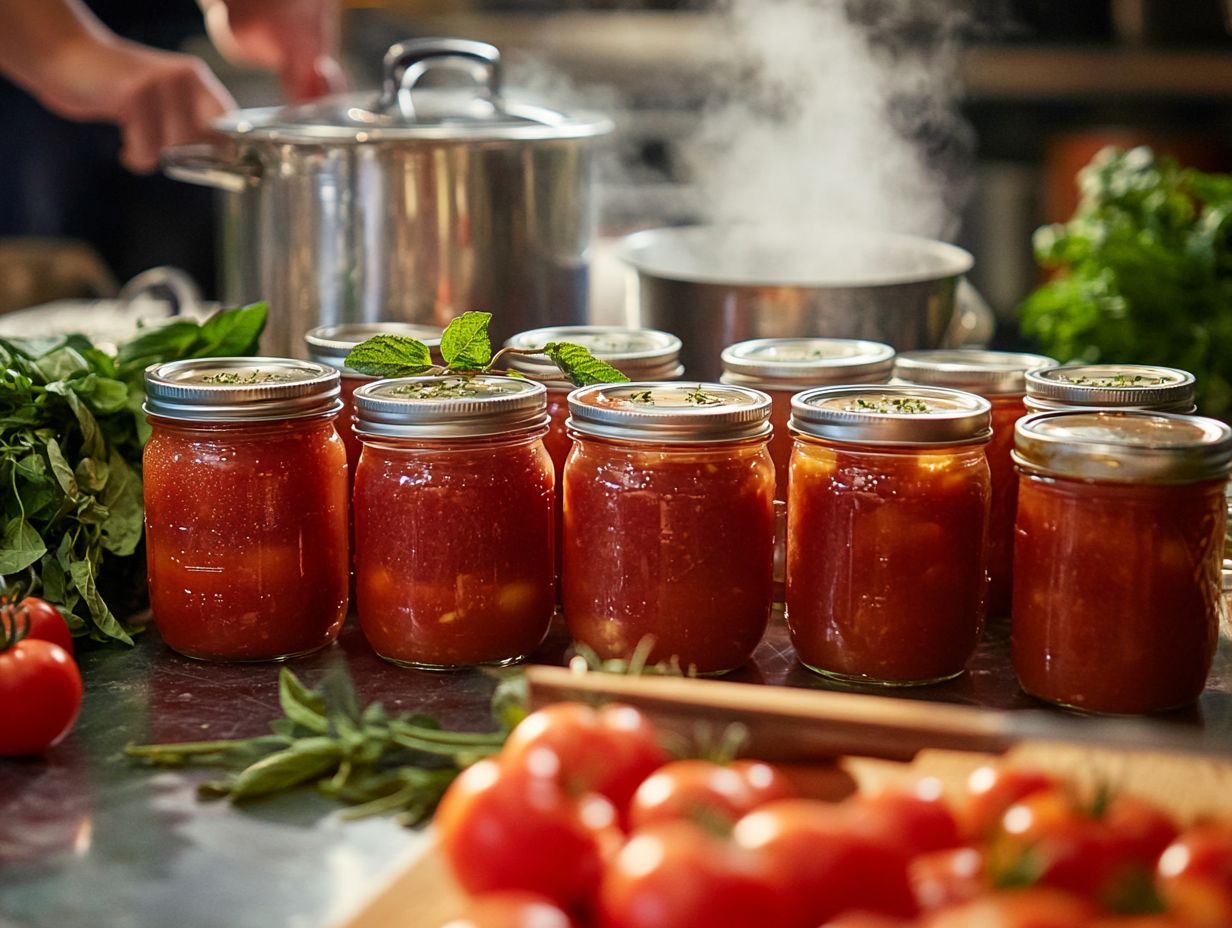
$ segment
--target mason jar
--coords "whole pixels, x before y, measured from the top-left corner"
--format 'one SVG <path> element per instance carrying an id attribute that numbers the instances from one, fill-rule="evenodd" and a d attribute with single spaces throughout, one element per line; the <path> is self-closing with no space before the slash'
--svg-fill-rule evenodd
<path id="1" fill-rule="evenodd" d="M 334 424 L 340 409 L 338 372 L 313 362 L 267 358 L 186 359 L 147 369 L 145 411 L 153 431 L 144 451 L 143 475 L 149 591 L 152 612 L 163 640 L 173 649 L 191 658 L 225 661 L 281 660 L 314 651 L 336 638 L 348 608 L 347 472 L 345 450 Z"/>
<path id="2" fill-rule="evenodd" d="M 1224 488 L 1232 458 L 1232 429 L 1212 419 L 1130 410 L 1079 410 L 1031 415 L 1017 423 L 1014 456 L 1021 474 L 1016 546 L 1012 634 L 1012 658 L 1021 686 L 1028 693 L 1051 702 L 1095 712 L 1142 713 L 1191 704 L 1203 691 L 1217 643 L 1224 533 Z"/>
<path id="3" fill-rule="evenodd" d="M 981 395 L 991 403 L 992 438 L 985 449 L 991 471 L 992 491 L 988 538 L 988 565 L 990 577 L 989 615 L 1008 616 L 1010 611 L 1013 569 L 1013 539 L 1017 500 L 1017 476 L 1012 459 L 1015 422 L 1025 414 L 1026 373 L 1055 365 L 1057 361 L 1041 355 L 978 349 L 905 351 L 896 358 L 894 374 L 896 382 L 957 389 Z"/>
<path id="4" fill-rule="evenodd" d="M 1187 371 L 1165 367 L 1135 364 L 1091 364 L 1087 365 L 1068 365 L 1035 370 L 1027 372 L 1025 406 L 1032 412 L 1078 408 L 1142 409 L 1160 412 L 1191 413 L 1196 409 L 1194 398 L 1195 376 Z"/>
<path id="5" fill-rule="evenodd" d="M 581 388 L 569 394 L 569 432 L 575 443 L 565 466 L 562 602 L 571 637 L 605 659 L 628 659 L 641 645 L 652 663 L 672 660 L 701 674 L 719 674 L 746 663 L 765 631 L 771 608 L 774 469 L 768 450 L 770 398 L 757 390 L 727 385 L 639 382 Z"/>
<path id="6" fill-rule="evenodd" d="M 985 447 L 991 435 L 989 400 L 969 393 L 942 388 L 890 385 L 879 387 L 852 385 L 814 389 L 795 396 L 790 424 L 796 439 L 792 454 L 788 511 L 786 619 L 799 661 L 817 673 L 843 681 L 911 686 L 940 681 L 962 673 L 980 638 L 986 616 L 988 590 L 986 536 L 991 487 Z"/>
<path id="7" fill-rule="evenodd" d="M 353 432 L 354 412 L 353 395 L 356 387 L 378 378 L 362 374 L 346 366 L 345 361 L 347 354 L 359 344 L 377 335 L 394 335 L 417 339 L 429 347 L 435 359 L 443 330 L 434 326 L 395 322 L 378 322 L 374 323 L 351 323 L 316 327 L 305 333 L 304 339 L 310 359 L 339 371 L 343 409 L 339 419 L 339 432 L 346 447 L 349 472 L 353 478 L 362 445 Z"/>
<path id="8" fill-rule="evenodd" d="M 504 665 L 526 658 L 545 638 L 555 606 L 553 532 L 554 470 L 543 442 L 548 426 L 544 385 L 503 376 L 473 375 L 382 380 L 361 386 L 355 391 L 356 432 L 363 444 L 354 487 L 355 568 L 358 621 L 377 655 L 396 664 L 428 670 L 446 670 L 475 665 Z"/>

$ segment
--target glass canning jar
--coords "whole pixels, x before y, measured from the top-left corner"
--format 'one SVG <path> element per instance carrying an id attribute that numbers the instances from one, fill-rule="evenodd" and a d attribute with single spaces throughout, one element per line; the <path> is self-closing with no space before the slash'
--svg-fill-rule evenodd
<path id="1" fill-rule="evenodd" d="M 1026 376 L 1025 406 L 1031 412 L 1079 408 L 1143 409 L 1160 412 L 1191 413 L 1195 410 L 1194 397 L 1195 377 L 1187 371 L 1165 367 L 1133 364 L 1092 364 L 1088 365 L 1067 365 L 1030 371 Z"/>
<path id="2" fill-rule="evenodd" d="M 377 335 L 386 334 L 418 339 L 429 347 L 436 360 L 442 329 L 433 326 L 396 322 L 378 322 L 374 323 L 351 323 L 315 327 L 304 335 L 308 356 L 314 361 L 339 371 L 343 409 L 339 419 L 339 432 L 346 447 L 349 473 L 353 479 L 362 444 L 353 432 L 354 412 L 353 395 L 356 387 L 377 379 L 345 367 L 345 357 L 355 346 Z"/>
<path id="3" fill-rule="evenodd" d="M 152 612 L 164 641 L 177 652 L 199 659 L 242 661 L 283 659 L 312 651 L 335 639 L 346 613 L 348 601 L 347 478 L 345 451 L 334 424 L 340 407 L 337 371 L 311 362 L 265 358 L 224 358 L 181 361 L 151 367 L 146 373 L 146 412 L 153 431 L 144 451 L 143 473 L 149 589 Z"/>
<path id="4" fill-rule="evenodd" d="M 653 639 L 649 661 L 675 660 L 705 675 L 726 672 L 746 662 L 763 636 L 771 609 L 774 471 L 768 450 L 770 398 L 761 392 L 736 386 L 645 382 L 580 388 L 569 395 L 569 427 L 574 444 L 565 467 L 562 601 L 571 636 L 604 658 L 628 659 L 644 639 Z"/>
<path id="5" fill-rule="evenodd" d="M 1055 703 L 1095 712 L 1138 713 L 1173 708 L 1194 702 L 1204 687 L 1217 643 L 1224 525 L 1224 489 L 1232 453 L 1232 431 L 1225 424 L 1204 418 L 1139 411 L 1079 410 L 1030 415 L 1017 423 L 1014 455 L 1021 474 L 1015 557 L 1015 581 L 1012 620 L 1012 659 L 1021 685 L 1028 693 Z"/>
<path id="6" fill-rule="evenodd" d="M 975 395 L 949 389 L 893 385 L 881 387 L 845 386 L 809 390 L 794 397 L 791 427 L 796 438 L 792 454 L 788 514 L 786 611 L 788 627 L 800 662 L 816 672 L 845 681 L 905 685 L 935 682 L 961 674 L 981 635 L 987 608 L 986 534 L 990 494 L 990 473 L 984 450 L 991 434 L 989 401 Z"/>
<path id="7" fill-rule="evenodd" d="M 544 385 L 502 376 L 422 377 L 376 381 L 356 389 L 356 431 L 363 443 L 353 494 L 357 612 L 362 630 L 377 654 L 393 663 L 422 669 L 443 670 L 481 664 L 502 665 L 526 658 L 545 638 L 555 606 L 553 539 L 554 470 L 543 441 L 547 426 Z"/>
<path id="8" fill-rule="evenodd" d="M 951 388 L 978 394 L 990 400 L 992 437 L 985 449 L 991 472 L 992 489 L 988 541 L 988 565 L 990 577 L 989 615 L 1007 617 L 1010 611 L 1013 568 L 1013 539 L 1018 480 L 1012 459 L 1015 422 L 1028 412 L 1024 403 L 1027 372 L 1056 365 L 1056 361 L 1042 355 L 975 349 L 909 351 L 896 358 L 894 374 L 896 382 Z"/>

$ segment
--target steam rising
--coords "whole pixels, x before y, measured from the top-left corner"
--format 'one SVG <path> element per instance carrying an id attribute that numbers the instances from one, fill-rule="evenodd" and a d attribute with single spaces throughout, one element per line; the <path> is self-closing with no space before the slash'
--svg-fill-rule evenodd
<path id="1" fill-rule="evenodd" d="M 955 110 L 959 18 L 955 0 L 728 0 L 725 10 L 730 23 L 732 68 L 721 76 L 723 91 L 706 106 L 698 133 L 684 145 L 686 161 L 699 189 L 698 207 L 702 221 L 730 223 L 819 223 L 945 238 L 953 234 L 966 189 L 962 180 L 970 155 L 970 132 Z"/>

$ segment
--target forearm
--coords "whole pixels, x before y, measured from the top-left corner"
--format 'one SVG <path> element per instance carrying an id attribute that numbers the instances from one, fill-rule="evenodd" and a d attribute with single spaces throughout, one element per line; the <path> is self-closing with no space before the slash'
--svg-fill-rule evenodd
<path id="1" fill-rule="evenodd" d="M 78 0 L 3 0 L 0 4 L 0 72 L 30 92 L 48 107 L 69 116 L 74 105 L 73 83 L 79 61 L 102 46 L 118 41 Z"/>

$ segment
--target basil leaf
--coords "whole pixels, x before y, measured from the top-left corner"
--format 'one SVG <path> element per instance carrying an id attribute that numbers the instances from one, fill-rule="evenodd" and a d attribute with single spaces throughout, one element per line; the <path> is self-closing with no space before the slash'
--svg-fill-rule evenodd
<path id="1" fill-rule="evenodd" d="M 193 350 L 192 357 L 217 356 L 246 356 L 254 353 L 268 316 L 268 303 L 260 302 L 237 309 L 221 311 L 212 315 L 201 324 L 198 339 L 199 345 Z"/>
<path id="2" fill-rule="evenodd" d="M 140 478 L 119 453 L 113 450 L 110 461 L 109 476 L 101 497 L 108 514 L 101 526 L 103 548 L 116 555 L 124 556 L 133 554 L 141 538 L 143 527 L 143 502 Z"/>
<path id="3" fill-rule="evenodd" d="M 571 381 L 576 386 L 613 383 L 629 382 L 630 378 L 612 366 L 596 358 L 585 348 L 579 345 L 565 342 L 550 342 L 544 346 L 543 351 Z"/>
<path id="4" fill-rule="evenodd" d="M 243 770 L 231 781 L 227 794 L 231 801 L 236 802 L 259 797 L 317 779 L 337 766 L 342 758 L 342 747 L 331 737 L 314 737 L 298 740 L 286 749 L 272 753 Z"/>
<path id="5" fill-rule="evenodd" d="M 432 368 L 431 352 L 423 342 L 406 336 L 379 334 L 353 347 L 344 359 L 346 367 L 366 375 L 377 377 L 401 377 L 422 375 Z"/>
<path id="6" fill-rule="evenodd" d="M 80 594 L 90 612 L 95 627 L 104 637 L 115 639 L 129 645 L 133 644 L 132 638 L 112 613 L 97 591 L 93 563 L 89 560 L 72 560 L 68 570 L 69 578 Z"/>
<path id="7" fill-rule="evenodd" d="M 329 725 L 325 712 L 325 703 L 321 696 L 306 688 L 290 669 L 283 667 L 279 674 L 279 699 L 281 707 L 286 717 L 302 727 L 319 734 L 324 734 L 328 731 Z"/>
<path id="8" fill-rule="evenodd" d="M 0 541 L 0 575 L 8 575 L 24 570 L 42 558 L 46 551 L 46 546 L 38 532 L 25 518 L 19 516 L 8 521 Z"/>
<path id="9" fill-rule="evenodd" d="M 440 346 L 441 354 L 449 368 L 456 371 L 482 370 L 491 361 L 492 355 L 488 329 L 492 315 L 486 312 L 468 311 L 451 321 L 442 334 Z"/>
<path id="10" fill-rule="evenodd" d="M 46 449 L 52 472 L 64 495 L 71 500 L 76 499 L 79 494 L 75 477 L 56 440 L 52 438 L 47 440 Z"/>

